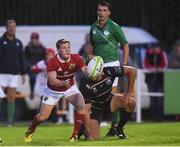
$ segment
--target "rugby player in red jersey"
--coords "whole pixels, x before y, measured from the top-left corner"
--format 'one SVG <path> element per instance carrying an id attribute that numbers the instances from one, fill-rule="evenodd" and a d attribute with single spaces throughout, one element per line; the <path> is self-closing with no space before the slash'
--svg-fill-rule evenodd
<path id="1" fill-rule="evenodd" d="M 84 99 L 82 95 L 75 84 L 74 83 L 74 76 L 75 72 L 79 69 L 86 74 L 87 74 L 86 70 L 86 66 L 82 59 L 80 55 L 75 54 L 71 54 L 70 43 L 70 42 L 64 39 L 62 39 L 57 41 L 56 45 L 57 49 L 57 53 L 54 57 L 49 60 L 47 66 L 47 70 L 48 78 L 47 87 L 44 92 L 42 103 L 39 113 L 35 116 L 25 135 L 24 141 L 27 142 L 31 142 L 32 140 L 32 136 L 35 131 L 37 126 L 42 122 L 48 119 L 53 108 L 59 100 L 63 97 L 74 106 L 76 110 L 74 126 L 74 130 L 71 137 L 70 141 L 77 141 L 78 139 L 77 135 L 79 131 L 81 124 L 83 124 L 85 119 L 85 114 L 84 116 L 85 110 L 85 104 Z"/>

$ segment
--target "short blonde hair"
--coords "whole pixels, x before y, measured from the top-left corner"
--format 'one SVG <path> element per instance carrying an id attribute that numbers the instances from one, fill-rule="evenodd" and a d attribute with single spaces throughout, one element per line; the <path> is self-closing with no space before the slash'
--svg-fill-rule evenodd
<path id="1" fill-rule="evenodd" d="M 61 39 L 57 41 L 56 44 L 56 48 L 58 49 L 62 44 L 69 43 L 70 45 L 70 41 L 69 41 L 65 39 Z"/>

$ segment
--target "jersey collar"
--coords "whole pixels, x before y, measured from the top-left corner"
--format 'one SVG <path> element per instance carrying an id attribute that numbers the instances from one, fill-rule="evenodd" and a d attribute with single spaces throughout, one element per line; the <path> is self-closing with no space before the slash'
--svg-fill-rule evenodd
<path id="1" fill-rule="evenodd" d="M 105 28 L 109 23 L 111 19 L 109 18 L 108 18 L 105 23 L 103 27 L 101 28 Z M 97 21 L 96 20 L 96 24 L 99 29 L 100 27 L 99 26 L 99 22 Z"/>
<path id="2" fill-rule="evenodd" d="M 66 61 L 60 58 L 59 54 L 57 54 L 57 59 L 58 57 L 59 62 L 64 63 L 66 63 L 70 61 L 71 57 L 70 55 L 70 58 Z"/>

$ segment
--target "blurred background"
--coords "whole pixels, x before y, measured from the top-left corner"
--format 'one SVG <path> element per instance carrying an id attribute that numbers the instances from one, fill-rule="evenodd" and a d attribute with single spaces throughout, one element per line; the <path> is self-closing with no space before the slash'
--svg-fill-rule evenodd
<path id="1" fill-rule="evenodd" d="M 137 93 L 137 108 L 133 119 L 140 123 L 142 120 L 153 121 L 162 121 L 166 120 L 171 121 L 180 121 L 180 93 L 178 87 L 180 87 L 180 78 L 179 74 L 180 62 L 180 32 L 180 12 L 179 8 L 180 2 L 179 0 L 115 0 L 108 0 L 112 7 L 111 18 L 121 26 L 130 45 L 130 51 L 131 65 L 134 66 L 138 69 L 138 73 L 135 90 Z M 23 42 L 24 50 L 28 43 L 32 37 L 32 32 L 35 32 L 44 48 L 51 48 L 55 49 L 55 42 L 62 37 L 71 40 L 72 52 L 79 53 L 84 44 L 88 43 L 85 37 L 89 31 L 90 27 L 96 20 L 96 7 L 99 0 L 0 0 L 0 36 L 2 36 L 5 31 L 5 24 L 7 19 L 14 19 L 18 23 L 16 36 Z M 31 93 L 29 80 L 30 76 L 27 74 L 27 81 L 25 85 L 20 84 L 17 93 L 23 94 L 16 97 L 16 112 L 15 121 L 24 121 L 31 120 L 34 115 L 39 109 L 40 99 L 36 94 Z M 2 106 L 0 110 L 0 121 L 4 123 L 6 119 L 6 99 L 3 99 L 1 103 Z M 60 118 L 55 112 L 51 119 L 54 122 L 70 121 L 72 115 L 68 114 Z M 150 49 L 158 47 L 163 56 L 162 58 L 155 53 L 153 56 L 149 55 Z M 63 108 L 66 102 L 60 102 L 60 108 Z M 159 58 L 153 63 L 151 59 L 155 57 Z M 150 69 L 156 67 L 156 72 Z M 69 110 L 68 104 L 64 109 Z M 175 62 L 179 62 L 179 66 L 174 64 Z M 166 63 L 162 66 L 161 62 Z M 160 115 L 156 113 L 160 111 Z"/>
<path id="2" fill-rule="evenodd" d="M 96 6 L 99 0 L 52 0 L 54 1 L 46 0 L 31 0 L 27 1 L 21 0 L 0 0 L 0 24 L 1 26 L 5 25 L 6 19 L 13 18 L 17 21 L 18 25 L 80 25 L 89 25 L 93 23 L 96 19 Z M 179 25 L 180 25 L 179 0 L 153 0 L 149 1 L 143 0 L 113 0 L 109 1 L 112 7 L 112 14 L 111 18 L 122 26 L 131 26 L 140 27 L 146 30 L 156 36 L 165 47 L 170 48 L 176 39 L 180 37 L 178 32 L 180 31 Z"/>

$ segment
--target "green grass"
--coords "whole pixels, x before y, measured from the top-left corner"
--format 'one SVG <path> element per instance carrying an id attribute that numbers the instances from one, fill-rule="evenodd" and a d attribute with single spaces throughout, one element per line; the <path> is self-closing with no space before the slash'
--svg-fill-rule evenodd
<path id="1" fill-rule="evenodd" d="M 101 137 L 99 140 L 93 141 L 87 141 L 82 138 L 79 142 L 73 143 L 69 143 L 69 138 L 71 134 L 72 129 L 73 129 L 72 125 L 41 125 L 36 132 L 33 137 L 33 139 L 31 143 L 24 143 L 23 140 L 23 135 L 27 128 L 27 126 L 17 126 L 9 128 L 0 126 L 0 137 L 4 140 L 0 144 L 0 146 L 11 146 L 9 145 L 23 146 L 27 145 L 34 146 L 57 146 L 55 145 L 64 146 L 124 146 L 128 145 L 137 146 L 145 146 L 149 145 L 154 146 L 172 146 L 176 145 L 180 146 L 180 123 L 151 123 L 137 124 L 133 123 L 133 124 L 129 123 L 131 124 L 127 124 L 125 131 L 129 139 L 125 140 L 120 140 L 115 137 L 109 138 L 104 136 L 108 130 L 108 127 L 105 127 L 101 128 Z"/>

